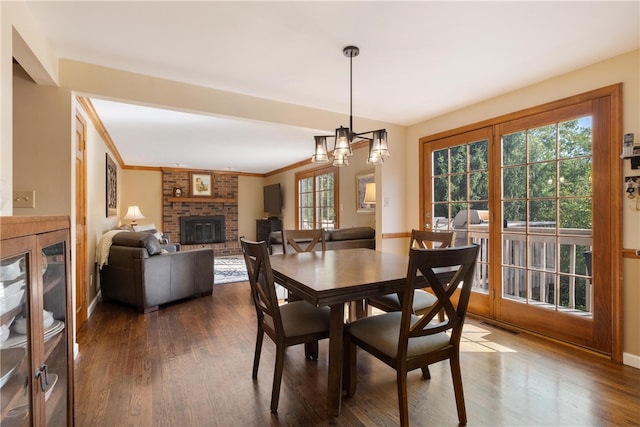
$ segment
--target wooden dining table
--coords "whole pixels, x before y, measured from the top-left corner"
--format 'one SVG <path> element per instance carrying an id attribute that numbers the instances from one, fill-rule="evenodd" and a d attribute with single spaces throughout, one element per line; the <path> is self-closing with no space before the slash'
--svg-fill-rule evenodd
<path id="1" fill-rule="evenodd" d="M 406 277 L 409 259 L 408 255 L 387 253 L 370 249 L 359 248 L 325 251 L 271 255 L 270 261 L 275 281 L 299 297 L 316 306 L 330 306 L 330 325 L 327 397 L 327 410 L 329 415 L 338 416 L 341 408 L 342 384 L 343 336 L 345 314 L 345 303 L 360 302 L 370 297 L 401 291 Z M 357 315 L 362 315 L 362 304 Z"/>

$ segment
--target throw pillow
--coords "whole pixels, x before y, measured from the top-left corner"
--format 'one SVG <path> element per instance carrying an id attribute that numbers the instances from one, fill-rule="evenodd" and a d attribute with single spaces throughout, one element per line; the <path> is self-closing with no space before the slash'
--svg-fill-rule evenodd
<path id="1" fill-rule="evenodd" d="M 161 242 L 164 238 L 162 232 L 157 229 L 154 223 L 150 224 L 142 225 L 137 225 L 133 226 L 133 230 L 136 232 L 146 232 L 153 235 Z"/>

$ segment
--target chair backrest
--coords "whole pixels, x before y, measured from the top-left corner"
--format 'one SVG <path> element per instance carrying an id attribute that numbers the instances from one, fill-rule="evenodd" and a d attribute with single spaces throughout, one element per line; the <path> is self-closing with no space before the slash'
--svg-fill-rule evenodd
<path id="1" fill-rule="evenodd" d="M 268 251 L 266 242 L 257 242 L 249 241 L 241 236 L 240 241 L 250 283 L 252 298 L 255 306 L 258 319 L 267 333 L 284 336 L 284 331 L 281 318 Z"/>
<path id="2" fill-rule="evenodd" d="M 323 229 L 299 230 L 287 230 L 283 229 L 282 231 L 283 253 L 287 254 L 287 247 L 289 246 L 297 252 L 312 252 L 315 248 L 316 244 L 321 243 L 322 252 L 326 250 L 325 238 Z"/>
<path id="3" fill-rule="evenodd" d="M 452 246 L 455 232 L 445 231 L 430 231 L 413 229 L 411 235 L 410 248 L 421 248 L 425 249 L 442 248 L 446 248 Z"/>
<path id="4" fill-rule="evenodd" d="M 402 324 L 400 334 L 398 353 L 399 358 L 406 357 L 408 340 L 415 337 L 430 335 L 451 330 L 451 342 L 454 346 L 459 344 L 474 277 L 474 273 L 479 249 L 479 245 L 474 245 L 437 249 L 410 249 L 410 257 L 402 304 Z M 412 324 L 414 288 L 419 287 L 425 287 L 415 282 L 425 279 L 438 300 L 431 308 Z M 444 310 L 447 315 L 443 322 L 431 323 L 440 310 Z M 455 292 L 460 286 L 460 292 L 456 304 L 452 297 Z M 439 278 L 437 273 L 448 272 Z"/>

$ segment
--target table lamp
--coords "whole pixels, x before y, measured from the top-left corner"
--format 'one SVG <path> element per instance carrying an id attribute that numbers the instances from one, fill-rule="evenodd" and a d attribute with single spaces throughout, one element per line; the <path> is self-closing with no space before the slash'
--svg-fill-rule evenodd
<path id="1" fill-rule="evenodd" d="M 144 217 L 139 208 L 137 205 L 133 205 L 135 206 L 129 206 L 126 214 L 124 218 L 126 220 L 132 220 L 131 225 L 133 226 L 137 225 L 137 224 L 136 220 L 141 219 L 145 218 Z"/>

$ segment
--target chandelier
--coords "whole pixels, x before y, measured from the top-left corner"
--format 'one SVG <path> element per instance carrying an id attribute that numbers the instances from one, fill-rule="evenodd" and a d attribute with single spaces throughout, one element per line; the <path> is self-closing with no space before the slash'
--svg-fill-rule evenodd
<path id="1" fill-rule="evenodd" d="M 337 128 L 334 135 L 315 136 L 315 152 L 312 157 L 311 161 L 315 163 L 325 163 L 330 161 L 329 154 L 327 148 L 327 138 L 335 138 L 333 154 L 333 166 L 341 167 L 350 165 L 347 158 L 353 154 L 352 147 L 353 140 L 357 137 L 361 139 L 369 141 L 369 152 L 367 160 L 367 164 L 382 164 L 385 158 L 390 156 L 387 144 L 387 134 L 386 129 L 356 133 L 353 129 L 352 100 L 352 63 L 353 57 L 359 56 L 359 48 L 355 46 L 348 46 L 343 49 L 343 54 L 349 58 L 350 66 L 350 120 L 348 129 L 342 126 Z"/>

